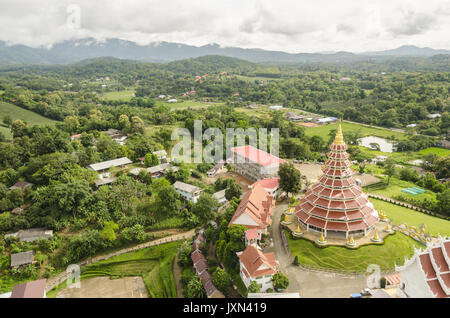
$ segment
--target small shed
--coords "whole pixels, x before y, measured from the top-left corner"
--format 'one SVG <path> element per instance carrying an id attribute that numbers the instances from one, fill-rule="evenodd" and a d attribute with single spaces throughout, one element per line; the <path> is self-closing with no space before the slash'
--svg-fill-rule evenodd
<path id="1" fill-rule="evenodd" d="M 11 255 L 11 262 L 10 266 L 13 268 L 15 268 L 19 267 L 23 265 L 32 264 L 34 258 L 33 253 L 33 251 L 28 251 L 26 252 L 16 253 Z"/>

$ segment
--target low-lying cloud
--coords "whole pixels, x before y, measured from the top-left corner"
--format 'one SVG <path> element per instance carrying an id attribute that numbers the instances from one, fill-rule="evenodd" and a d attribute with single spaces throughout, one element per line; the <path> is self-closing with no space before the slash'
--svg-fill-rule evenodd
<path id="1" fill-rule="evenodd" d="M 223 0 L 219 1 L 205 0 L 98 0 L 94 1 L 84 0 L 1 0 L 0 5 L 0 39 L 11 44 L 24 44 L 32 46 L 48 46 L 59 41 L 91 37 L 101 40 L 107 38 L 122 38 L 144 44 L 160 41 L 177 42 L 195 45 L 218 43 L 223 46 L 255 47 L 293 52 L 339 51 L 343 50 L 356 52 L 391 48 L 406 44 L 450 49 L 450 0 L 377 0 L 362 1 L 354 0 L 329 1 L 321 0 L 310 1 L 266 0 Z M 74 25 L 76 11 L 68 8 L 79 8 L 79 26 Z"/>

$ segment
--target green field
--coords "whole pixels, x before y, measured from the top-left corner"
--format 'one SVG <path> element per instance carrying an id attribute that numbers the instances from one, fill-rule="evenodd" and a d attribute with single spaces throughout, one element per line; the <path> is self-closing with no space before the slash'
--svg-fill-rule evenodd
<path id="1" fill-rule="evenodd" d="M 122 90 L 124 91 L 120 91 L 108 92 L 104 93 L 103 98 L 107 100 L 118 100 L 127 101 L 131 100 L 132 97 L 134 97 L 135 91 L 133 90 Z"/>
<path id="2" fill-rule="evenodd" d="M 176 288 L 172 270 L 173 261 L 179 246 L 182 242 L 172 242 L 152 247 L 143 249 L 133 252 L 126 253 L 118 256 L 86 266 L 82 270 L 82 278 L 89 278 L 103 276 L 112 276 L 116 277 L 127 276 L 142 276 L 142 277 L 151 297 L 154 298 L 176 298 Z"/>
<path id="3" fill-rule="evenodd" d="M 215 106 L 224 105 L 224 103 L 201 102 L 195 101 L 184 101 L 173 103 L 169 103 L 165 101 L 156 101 L 155 106 L 156 107 L 160 105 L 166 106 L 170 108 L 171 109 L 176 109 L 191 108 L 195 109 L 202 108 L 206 108 L 211 106 Z"/>
<path id="4" fill-rule="evenodd" d="M 439 156 L 449 156 L 450 154 L 450 150 L 448 149 L 433 147 L 428 148 L 424 149 L 418 152 L 421 154 L 426 155 L 431 154 L 435 154 Z"/>
<path id="5" fill-rule="evenodd" d="M 38 114 L 9 103 L 0 102 L 0 119 L 4 119 L 2 118 L 6 115 L 10 115 L 12 119 L 20 119 L 24 121 L 29 124 L 42 125 L 49 124 L 53 124 L 57 123 L 57 121 L 44 117 Z"/>
<path id="6" fill-rule="evenodd" d="M 386 197 L 394 198 L 396 196 L 402 195 L 407 198 L 415 199 L 419 200 L 428 199 L 436 202 L 436 194 L 429 190 L 423 189 L 427 192 L 420 194 L 414 195 L 400 191 L 405 188 L 414 187 L 418 187 L 414 183 L 405 181 L 392 177 L 390 181 L 389 185 L 385 184 L 376 184 L 365 187 L 365 191 L 371 193 L 377 194 Z"/>
<path id="7" fill-rule="evenodd" d="M 384 138 L 394 136 L 398 139 L 406 138 L 404 134 L 386 129 L 369 127 L 362 125 L 353 123 L 343 122 L 342 127 L 344 136 L 346 132 L 357 130 L 361 130 L 363 136 L 375 136 Z M 334 123 L 335 124 L 326 124 L 321 126 L 315 127 L 309 127 L 305 128 L 305 132 L 307 136 L 318 135 L 328 141 L 329 133 L 332 129 L 337 130 L 338 124 Z"/>
<path id="8" fill-rule="evenodd" d="M 0 133 L 1 133 L 8 139 L 12 138 L 12 135 L 10 129 L 6 127 L 2 126 L 0 126 Z"/>
<path id="9" fill-rule="evenodd" d="M 371 198 L 370 200 L 378 211 L 383 211 L 387 216 L 394 224 L 398 224 L 405 223 L 409 226 L 415 226 L 417 227 L 423 223 L 426 227 L 426 232 L 436 237 L 438 234 L 450 236 L 450 221 L 435 217 L 413 210 L 386 202 L 379 200 Z"/>

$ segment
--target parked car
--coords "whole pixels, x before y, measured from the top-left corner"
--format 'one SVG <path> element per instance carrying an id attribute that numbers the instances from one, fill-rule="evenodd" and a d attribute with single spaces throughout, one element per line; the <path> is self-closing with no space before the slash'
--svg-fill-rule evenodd
<path id="1" fill-rule="evenodd" d="M 352 293 L 350 296 L 350 298 L 362 298 L 362 295 L 359 293 Z"/>

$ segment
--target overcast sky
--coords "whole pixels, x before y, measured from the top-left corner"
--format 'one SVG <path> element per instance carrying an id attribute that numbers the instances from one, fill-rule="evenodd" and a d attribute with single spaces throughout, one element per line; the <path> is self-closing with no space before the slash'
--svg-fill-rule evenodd
<path id="1" fill-rule="evenodd" d="M 140 44 L 159 41 L 177 42 L 194 45 L 217 43 L 223 46 L 235 46 L 249 48 L 259 48 L 292 52 L 348 51 L 358 52 L 389 49 L 404 45 L 426 46 L 441 49 L 450 49 L 450 0 L 308 0 L 119 0 L 0 0 L 0 40 L 34 46 L 47 45 L 64 40 L 91 37 L 99 39 L 118 38 L 134 41 Z"/>

